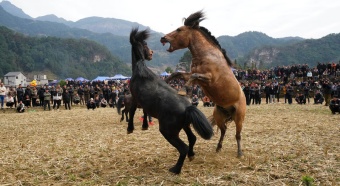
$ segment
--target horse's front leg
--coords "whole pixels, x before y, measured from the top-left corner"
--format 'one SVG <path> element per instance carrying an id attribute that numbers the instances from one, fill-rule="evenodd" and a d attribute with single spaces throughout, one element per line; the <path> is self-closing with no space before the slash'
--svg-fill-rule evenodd
<path id="1" fill-rule="evenodd" d="M 133 124 L 135 112 L 137 108 L 137 104 L 132 104 L 132 105 L 129 111 L 129 118 L 127 132 L 129 134 L 133 132 L 134 128 L 134 122 Z"/>
<path id="2" fill-rule="evenodd" d="M 187 85 L 190 85 L 194 83 L 192 82 L 199 81 L 205 83 L 209 83 L 211 80 L 211 75 L 210 73 L 202 74 L 198 73 L 195 73 L 191 74 L 191 75 L 187 83 Z"/>
<path id="3" fill-rule="evenodd" d="M 169 83 L 171 80 L 176 79 L 182 79 L 186 81 L 188 81 L 190 78 L 191 74 L 189 71 L 188 73 L 182 72 L 175 72 L 173 73 L 168 77 L 165 79 L 165 82 Z"/>

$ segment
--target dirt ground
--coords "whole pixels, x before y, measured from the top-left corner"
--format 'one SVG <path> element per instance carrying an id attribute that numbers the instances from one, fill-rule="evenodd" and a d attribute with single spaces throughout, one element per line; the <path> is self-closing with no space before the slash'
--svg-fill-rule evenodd
<path id="1" fill-rule="evenodd" d="M 135 131 L 131 134 L 126 134 L 127 122 L 119 122 L 120 115 L 113 108 L 100 108 L 93 111 L 81 106 L 73 106 L 72 110 L 66 110 L 62 107 L 60 111 L 44 111 L 40 108 L 30 108 L 27 112 L 20 114 L 8 109 L 4 112 L 0 112 L 0 185 L 248 185 L 304 185 L 303 179 L 310 178 L 313 185 L 340 185 L 340 114 L 333 115 L 327 106 L 308 104 L 304 105 L 276 103 L 247 106 L 247 112 L 242 133 L 243 158 L 237 158 L 237 149 L 235 137 L 235 123 L 228 124 L 228 129 L 221 152 L 217 153 L 215 151 L 220 133 L 216 132 L 211 140 L 204 140 L 197 135 L 197 141 L 195 147 L 196 156 L 193 161 L 185 160 L 181 175 L 173 175 L 167 170 L 177 162 L 178 153 L 163 137 L 158 130 L 158 120 L 154 119 L 155 124 L 146 131 L 142 131 L 140 118 L 142 111 L 138 109 L 135 119 Z M 213 109 L 200 106 L 198 108 L 208 116 L 212 114 Z M 181 131 L 181 138 L 188 143 L 185 134 Z"/>

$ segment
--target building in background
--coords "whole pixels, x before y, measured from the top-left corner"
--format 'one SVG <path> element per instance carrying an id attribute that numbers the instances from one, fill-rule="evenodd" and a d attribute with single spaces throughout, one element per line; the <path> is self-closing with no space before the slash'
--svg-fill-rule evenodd
<path id="1" fill-rule="evenodd" d="M 28 83 L 27 84 L 27 79 L 25 75 L 23 73 L 19 72 L 10 72 L 4 75 L 4 82 L 3 82 L 6 87 L 11 86 L 16 87 L 20 84 L 24 87 L 26 87 Z"/>

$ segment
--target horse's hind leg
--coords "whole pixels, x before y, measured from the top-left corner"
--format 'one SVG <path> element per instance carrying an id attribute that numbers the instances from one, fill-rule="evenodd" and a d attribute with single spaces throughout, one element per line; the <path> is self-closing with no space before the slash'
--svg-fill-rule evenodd
<path id="1" fill-rule="evenodd" d="M 218 127 L 221 131 L 220 137 L 219 141 L 217 145 L 216 152 L 219 152 L 221 150 L 223 142 L 227 128 L 225 121 L 226 121 L 226 117 L 223 112 L 222 112 L 215 106 L 213 114 L 214 119 Z"/>
<path id="2" fill-rule="evenodd" d="M 147 120 L 147 116 L 148 116 L 146 112 L 145 113 L 143 109 L 143 121 L 142 130 L 148 130 L 148 125 L 149 127 Z"/>
<path id="3" fill-rule="evenodd" d="M 236 125 L 236 133 L 235 137 L 237 142 L 238 152 L 237 150 L 238 157 L 241 157 L 243 155 L 241 147 L 241 133 L 243 125 L 243 123 L 245 115 L 245 107 L 244 109 L 240 108 L 239 107 L 236 111 L 234 120 Z"/>
<path id="4" fill-rule="evenodd" d="M 134 128 L 133 117 L 134 119 L 135 112 L 137 108 L 137 105 L 134 104 L 130 107 L 129 112 L 129 118 L 127 132 L 129 134 L 133 132 Z"/>
<path id="5" fill-rule="evenodd" d="M 168 170 L 173 173 L 178 174 L 180 173 L 185 159 L 187 154 L 188 154 L 188 147 L 179 137 L 179 130 L 178 132 L 174 131 L 171 132 L 160 129 L 160 131 L 167 141 L 178 150 L 180 154 L 176 164 L 171 168 Z"/>
<path id="6" fill-rule="evenodd" d="M 189 144 L 188 157 L 191 162 L 194 158 L 195 152 L 194 154 L 193 148 L 196 142 L 196 137 L 192 131 L 189 126 L 187 126 L 183 128 L 185 132 L 187 135 Z"/>
<path id="7" fill-rule="evenodd" d="M 125 110 L 124 108 L 121 112 L 122 115 L 120 121 L 121 123 L 124 119 Z"/>
<path id="8" fill-rule="evenodd" d="M 129 113 L 128 110 L 123 111 L 125 112 L 126 120 L 126 122 L 129 122 L 129 115 L 128 117 Z"/>

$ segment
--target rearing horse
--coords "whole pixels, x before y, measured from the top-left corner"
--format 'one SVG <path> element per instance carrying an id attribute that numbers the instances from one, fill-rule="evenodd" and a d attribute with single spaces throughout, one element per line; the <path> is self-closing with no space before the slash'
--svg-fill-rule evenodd
<path id="1" fill-rule="evenodd" d="M 209 122 L 203 113 L 194 106 L 185 98 L 177 94 L 175 90 L 163 80 L 162 80 L 146 66 L 145 61 L 152 59 L 152 50 L 149 49 L 145 41 L 149 36 L 149 30 L 140 31 L 136 28 L 130 32 L 130 42 L 132 46 L 132 76 L 130 82 L 130 89 L 132 96 L 136 103 L 130 110 L 130 114 L 134 115 L 134 111 L 136 110 L 136 104 L 141 105 L 144 111 L 153 117 L 158 119 L 159 123 L 159 129 L 161 133 L 168 142 L 177 149 L 180 154 L 176 164 L 168 170 L 176 174 L 180 174 L 186 156 L 188 156 L 189 160 L 192 160 L 195 154 L 193 148 L 196 141 L 196 137 L 190 128 L 190 124 L 192 124 L 197 133 L 204 139 L 210 139 L 213 134 L 213 130 Z M 180 139 L 179 134 L 182 128 L 188 137 L 189 146 L 187 145 Z M 129 125 L 128 130 L 133 130 L 133 123 L 129 121 Z"/>
<path id="2" fill-rule="evenodd" d="M 227 127 L 226 123 L 229 121 L 234 120 L 236 125 L 236 137 L 238 148 L 238 157 L 242 156 L 241 143 L 241 135 L 242 125 L 245 117 L 246 109 L 246 103 L 244 94 L 240 86 L 231 69 L 232 61 L 228 58 L 224 49 L 222 49 L 215 37 L 205 28 L 198 26 L 200 22 L 205 19 L 203 11 L 199 11 L 192 14 L 184 21 L 184 25 L 172 32 L 167 34 L 160 40 L 163 45 L 170 42 L 170 46 L 167 50 L 169 53 L 179 49 L 188 48 L 192 55 L 191 72 L 187 73 L 174 73 L 166 79 L 168 81 L 174 78 L 182 78 L 188 81 L 189 84 L 199 84 L 204 92 L 216 105 L 214 109 L 212 124 L 216 123 L 221 130 L 221 134 L 216 151 L 220 151 Z"/>

